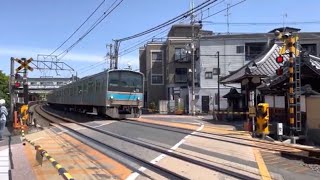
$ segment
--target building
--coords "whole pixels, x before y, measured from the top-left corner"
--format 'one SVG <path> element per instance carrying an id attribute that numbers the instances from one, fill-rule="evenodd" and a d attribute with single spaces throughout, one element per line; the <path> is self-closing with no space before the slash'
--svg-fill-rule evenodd
<path id="1" fill-rule="evenodd" d="M 66 78 L 58 78 L 48 77 L 45 77 L 41 78 L 28 78 L 27 82 L 28 84 L 29 101 L 44 100 L 46 100 L 46 95 L 52 90 L 58 88 L 71 82 L 77 79 L 76 77 Z M 22 81 L 22 77 L 20 77 L 20 87 L 18 87 L 17 92 L 18 93 L 22 95 L 18 95 L 17 101 L 15 102 L 22 102 L 23 100 L 23 92 L 22 87 L 23 89 Z"/>
<path id="2" fill-rule="evenodd" d="M 210 36 L 202 36 L 200 39 L 200 58 L 197 71 L 200 72 L 200 87 L 197 93 L 201 100 L 197 101 L 197 108 L 203 112 L 203 107 L 208 106 L 208 102 L 203 100 L 213 96 L 217 98 L 211 98 L 209 104 L 215 104 L 215 108 L 217 109 L 218 79 L 218 51 L 219 55 L 220 77 L 224 77 L 220 86 L 220 109 L 225 110 L 231 107 L 230 103 L 227 102 L 227 98 L 222 98 L 230 91 L 230 87 L 234 87 L 241 93 L 242 82 L 240 80 L 242 75 L 237 74 L 239 69 L 243 67 L 253 60 L 266 54 L 274 42 L 274 31 L 278 30 L 280 29 L 275 29 L 267 33 L 236 34 L 231 34 L 225 35 L 217 34 Z M 304 32 L 299 32 L 300 39 L 300 43 L 303 49 L 307 51 L 312 55 L 318 56 L 320 53 L 320 33 Z M 240 103 L 236 106 L 240 109 L 245 109 L 249 105 Z M 286 30 L 293 32 L 298 32 L 300 29 L 286 27 Z M 231 73 L 232 75 L 232 81 L 228 81 L 231 77 L 229 77 Z M 209 106 L 211 111 L 214 106 Z M 206 106 L 202 103 L 207 103 Z M 244 96 L 245 99 L 248 96 Z"/>
<path id="3" fill-rule="evenodd" d="M 172 101 L 181 97 L 185 105 L 185 110 L 188 111 L 190 86 L 191 86 L 191 81 L 192 55 L 187 53 L 188 46 L 192 41 L 192 26 L 189 24 L 176 24 L 171 27 L 166 39 L 155 39 L 139 49 L 140 71 L 145 74 L 145 107 L 150 107 L 150 104 L 158 105 L 159 100 L 167 100 Z M 207 31 L 200 31 L 201 28 L 199 24 L 195 24 L 193 28 L 194 32 L 194 42 L 196 46 L 194 55 L 198 51 L 196 39 L 200 33 L 205 34 L 211 34 Z M 200 85 L 197 77 L 195 81 L 196 86 Z"/>
<path id="4" fill-rule="evenodd" d="M 273 44 L 274 35 L 275 29 L 267 33 L 233 34 L 214 34 L 210 31 L 202 31 L 200 25 L 195 25 L 195 38 L 193 42 L 196 44 L 195 57 L 195 108 L 197 113 L 208 113 L 214 109 L 229 110 L 231 104 L 223 96 L 229 93 L 231 87 L 241 93 L 241 82 L 237 81 L 231 83 L 227 81 L 229 75 L 233 73 L 253 60 L 265 54 Z M 191 43 L 192 39 L 192 26 L 188 24 L 178 24 L 172 26 L 166 39 L 154 39 L 139 50 L 140 68 L 140 72 L 145 73 L 145 107 L 149 107 L 151 102 L 157 106 L 160 100 L 175 100 L 181 97 L 184 105 L 185 112 L 191 112 L 191 107 L 192 101 L 191 80 L 192 66 L 191 55 L 186 53 L 187 45 Z M 320 55 L 320 33 L 304 32 L 299 32 L 300 38 L 300 43 L 303 49 L 308 51 L 312 55 Z M 291 32 L 297 32 L 301 29 L 286 27 L 285 29 Z M 237 104 L 237 109 L 245 109 L 247 104 Z M 218 74 L 220 72 L 220 78 L 226 78 L 218 85 Z"/>

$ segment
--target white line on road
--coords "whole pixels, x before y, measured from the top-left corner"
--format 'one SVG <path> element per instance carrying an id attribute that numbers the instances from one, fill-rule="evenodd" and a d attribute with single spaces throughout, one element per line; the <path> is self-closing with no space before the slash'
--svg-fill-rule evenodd
<path id="1" fill-rule="evenodd" d="M 143 171 L 147 169 L 143 166 L 138 169 L 138 172 L 135 172 L 130 174 L 126 179 L 127 180 L 134 180 L 141 174 L 139 173 L 140 172 L 144 172 Z M 174 146 L 167 150 L 168 152 L 172 152 L 176 149 L 182 144 L 185 142 L 188 137 L 190 137 L 190 133 L 189 135 L 187 135 L 181 140 L 176 144 Z M 160 155 L 154 159 L 150 161 L 150 163 L 155 164 L 167 156 L 166 154 L 162 154 Z M 196 132 L 200 131 L 204 128 L 204 124 L 200 122 L 201 124 L 201 125 L 197 130 L 192 132 L 191 134 L 195 134 Z"/>
<path id="2" fill-rule="evenodd" d="M 110 124 L 110 122 L 106 123 L 105 123 L 95 126 L 92 127 L 95 128 L 99 127 Z"/>

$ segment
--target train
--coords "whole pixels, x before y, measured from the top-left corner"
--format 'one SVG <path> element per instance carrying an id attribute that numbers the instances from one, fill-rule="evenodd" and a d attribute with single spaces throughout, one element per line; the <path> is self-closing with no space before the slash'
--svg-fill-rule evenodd
<path id="1" fill-rule="evenodd" d="M 50 92 L 47 96 L 47 103 L 54 108 L 60 108 L 66 111 L 73 111 L 85 113 L 89 112 L 98 114 L 99 115 L 104 115 L 111 118 L 116 119 L 136 118 L 140 117 L 143 104 L 144 75 L 142 73 L 125 69 L 115 69 L 113 70 L 108 70 L 89 76 L 85 77 L 56 89 Z"/>

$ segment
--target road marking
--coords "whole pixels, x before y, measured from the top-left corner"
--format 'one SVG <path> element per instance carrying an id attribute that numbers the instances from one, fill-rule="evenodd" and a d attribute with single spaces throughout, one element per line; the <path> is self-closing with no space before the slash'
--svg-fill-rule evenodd
<path id="1" fill-rule="evenodd" d="M 253 148 L 254 155 L 259 169 L 262 180 L 271 180 L 271 177 L 266 165 L 263 159 L 259 150 L 255 148 Z"/>
<path id="2" fill-rule="evenodd" d="M 103 126 L 110 124 L 111 123 L 105 123 L 95 126 L 90 126 L 94 128 L 95 128 Z"/>
<path id="3" fill-rule="evenodd" d="M 172 152 L 176 149 L 182 144 L 183 144 L 190 135 L 190 134 L 188 135 L 187 135 L 181 140 L 176 144 L 174 146 L 167 150 L 168 152 Z M 150 161 L 150 163 L 155 164 L 167 156 L 166 154 L 162 154 L 160 155 L 154 159 Z M 135 172 L 131 174 L 125 179 L 128 180 L 135 180 L 140 174 L 139 172 Z M 196 130 L 191 133 L 192 134 L 194 134 L 199 131 L 200 131 L 204 128 L 204 124 L 201 123 L 201 126 Z M 142 167 L 139 168 L 138 171 L 142 172 L 146 170 L 146 168 L 142 166 Z"/>

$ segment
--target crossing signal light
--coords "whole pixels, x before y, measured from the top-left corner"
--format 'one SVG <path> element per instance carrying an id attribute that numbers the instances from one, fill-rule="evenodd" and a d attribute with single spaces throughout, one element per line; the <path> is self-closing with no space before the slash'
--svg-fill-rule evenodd
<path id="1" fill-rule="evenodd" d="M 276 59 L 276 61 L 278 64 L 283 63 L 284 59 L 282 55 L 279 55 Z"/>
<path id="2" fill-rule="evenodd" d="M 19 83 L 21 82 L 16 82 L 15 85 L 16 88 L 19 88 L 21 84 Z"/>
<path id="3" fill-rule="evenodd" d="M 278 76 L 283 75 L 283 69 L 284 68 L 280 67 L 276 70 L 276 73 Z"/>

